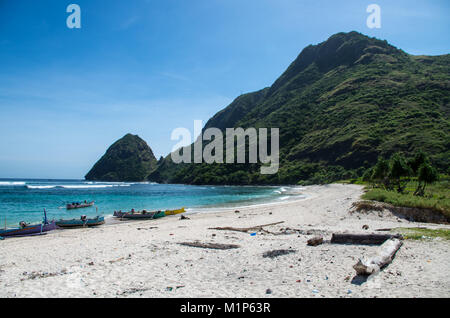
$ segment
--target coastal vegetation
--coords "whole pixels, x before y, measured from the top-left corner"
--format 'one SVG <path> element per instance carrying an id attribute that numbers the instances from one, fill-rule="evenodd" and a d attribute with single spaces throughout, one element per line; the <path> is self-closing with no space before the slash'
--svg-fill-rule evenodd
<path id="1" fill-rule="evenodd" d="M 450 219 L 450 195 L 449 190 L 450 182 L 447 176 L 447 179 L 436 183 L 430 186 L 426 195 L 422 196 L 413 195 L 419 183 L 420 182 L 413 180 L 406 184 L 404 193 L 399 193 L 395 191 L 391 191 L 381 188 L 371 188 L 361 197 L 365 200 L 370 200 L 388 203 L 395 206 L 428 209 L 440 212 Z"/>
<path id="2" fill-rule="evenodd" d="M 391 231 L 401 234 L 405 239 L 414 240 L 432 239 L 439 238 L 446 240 L 450 240 L 450 230 L 443 228 L 439 229 L 417 228 L 398 228 Z"/>
<path id="3" fill-rule="evenodd" d="M 361 197 L 366 200 L 371 200 L 388 203 L 397 206 L 426 209 L 430 209 L 443 214 L 446 218 L 450 220 L 450 192 L 448 191 L 450 184 L 448 176 L 442 176 L 441 181 L 437 182 L 439 179 L 439 175 L 425 152 L 419 151 L 415 156 L 409 159 L 405 159 L 402 154 L 398 153 L 393 154 L 389 160 L 380 157 L 374 167 L 367 169 L 360 181 L 370 183 L 369 190 Z"/>

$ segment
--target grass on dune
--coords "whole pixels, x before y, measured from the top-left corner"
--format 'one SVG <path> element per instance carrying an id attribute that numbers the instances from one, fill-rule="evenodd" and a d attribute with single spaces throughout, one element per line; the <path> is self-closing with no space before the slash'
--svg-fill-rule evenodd
<path id="1" fill-rule="evenodd" d="M 440 238 L 447 240 L 450 240 L 450 229 L 437 229 L 417 228 L 399 228 L 392 230 L 398 233 L 402 234 L 405 239 L 416 240 Z"/>
<path id="2" fill-rule="evenodd" d="M 409 182 L 403 194 L 393 191 L 389 191 L 378 188 L 371 189 L 362 196 L 363 199 L 383 202 L 391 204 L 395 206 L 430 209 L 440 212 L 450 219 L 450 183 L 448 179 L 444 180 L 436 183 L 427 187 L 425 196 L 414 196 L 413 194 L 418 185 L 417 181 L 413 181 Z"/>

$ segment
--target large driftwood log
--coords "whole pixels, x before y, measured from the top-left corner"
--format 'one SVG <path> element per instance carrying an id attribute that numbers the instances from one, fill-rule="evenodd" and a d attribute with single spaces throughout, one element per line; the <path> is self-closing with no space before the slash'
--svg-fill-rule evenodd
<path id="1" fill-rule="evenodd" d="M 392 262 L 393 258 L 403 243 L 399 239 L 390 239 L 380 246 L 377 255 L 371 258 L 364 258 L 359 260 L 353 267 L 356 271 L 358 275 L 369 275 L 373 274 L 377 272 L 382 268 L 388 265 Z"/>
<path id="2" fill-rule="evenodd" d="M 222 227 L 210 228 L 208 229 L 217 230 L 225 230 L 243 232 L 254 231 L 263 230 L 263 227 L 265 227 L 280 224 L 285 222 L 283 221 L 279 222 L 262 225 L 258 225 L 253 227 L 243 228 L 226 227 Z"/>
<path id="3" fill-rule="evenodd" d="M 333 234 L 331 239 L 331 243 L 336 244 L 346 244 L 369 245 L 379 245 L 383 244 L 387 240 L 394 238 L 401 238 L 401 235 L 395 235 L 373 234 Z"/>

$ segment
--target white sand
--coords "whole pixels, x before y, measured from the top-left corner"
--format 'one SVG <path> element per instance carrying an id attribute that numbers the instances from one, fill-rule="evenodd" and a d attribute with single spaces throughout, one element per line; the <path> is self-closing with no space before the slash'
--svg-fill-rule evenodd
<path id="1" fill-rule="evenodd" d="M 386 213 L 381 217 L 377 214 L 349 214 L 350 205 L 362 195 L 362 188 L 354 185 L 307 186 L 303 192 L 310 196 L 306 200 L 243 208 L 236 214 L 233 209 L 224 212 L 188 215 L 191 220 L 180 220 L 178 215 L 151 221 L 129 222 L 89 229 L 55 231 L 45 236 L 0 240 L 0 297 L 450 297 L 450 242 L 438 240 L 405 241 L 393 262 L 372 280 L 361 285 L 351 283 L 355 273 L 352 267 L 360 257 L 374 252 L 377 247 L 324 244 L 316 247 L 308 247 L 305 242 L 313 236 L 295 234 L 285 235 L 259 234 L 255 236 L 239 232 L 211 230 L 207 228 L 223 226 L 246 227 L 281 221 L 286 223 L 265 228 L 273 233 L 287 227 L 306 230 L 315 229 L 326 231 L 325 239 L 330 239 L 332 232 L 369 233 L 378 228 L 424 226 L 423 224 L 411 223 Z M 237 250 L 215 250 L 182 246 L 176 243 L 196 241 L 241 245 Z M 277 249 L 291 249 L 297 252 L 272 259 L 262 257 L 264 252 Z M 369 231 L 361 230 L 364 224 L 369 225 Z M 32 279 L 32 272 L 43 275 Z M 272 294 L 266 295 L 266 289 L 272 289 Z M 446 227 L 428 224 L 427 227 Z"/>

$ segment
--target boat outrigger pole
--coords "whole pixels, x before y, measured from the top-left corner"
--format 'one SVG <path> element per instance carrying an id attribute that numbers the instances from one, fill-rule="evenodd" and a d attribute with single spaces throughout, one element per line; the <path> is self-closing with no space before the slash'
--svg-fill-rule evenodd
<path id="1" fill-rule="evenodd" d="M 47 218 L 46 211 L 44 207 L 44 224 L 47 224 L 48 223 Z"/>

